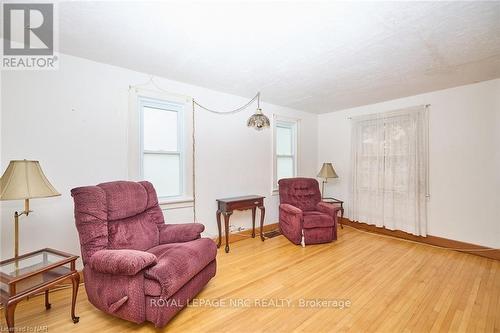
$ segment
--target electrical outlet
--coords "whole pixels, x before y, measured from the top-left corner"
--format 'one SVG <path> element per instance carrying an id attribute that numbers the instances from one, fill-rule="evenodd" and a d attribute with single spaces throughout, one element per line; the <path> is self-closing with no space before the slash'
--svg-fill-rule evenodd
<path id="1" fill-rule="evenodd" d="M 230 224 L 229 227 L 229 232 L 232 233 L 240 232 L 246 230 L 246 228 L 241 226 L 235 226 L 237 225 Z"/>

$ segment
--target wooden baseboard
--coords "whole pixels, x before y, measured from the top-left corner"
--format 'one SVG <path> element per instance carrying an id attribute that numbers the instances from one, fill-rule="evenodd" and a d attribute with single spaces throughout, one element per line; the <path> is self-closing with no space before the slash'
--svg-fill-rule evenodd
<path id="1" fill-rule="evenodd" d="M 496 260 L 500 260 L 500 249 L 493 249 L 482 246 L 435 236 L 427 235 L 427 237 L 417 236 L 398 230 L 389 230 L 382 227 L 378 227 L 364 223 L 351 221 L 345 218 L 342 218 L 342 224 L 361 230 L 365 231 L 404 239 L 422 243 L 441 247 L 451 249 L 460 249 L 460 252 L 464 252 Z"/>
<path id="2" fill-rule="evenodd" d="M 246 239 L 251 238 L 252 230 L 253 229 L 248 229 L 240 232 L 232 233 L 231 232 L 229 239 L 229 243 L 232 243 Z M 264 225 L 263 230 L 265 232 L 271 231 L 279 228 L 278 223 L 274 223 L 272 224 Z M 256 238 L 258 238 L 260 234 L 260 227 L 256 227 L 255 231 L 256 235 Z M 221 244 L 225 244 L 225 236 L 222 236 Z M 218 241 L 218 237 L 216 237 L 212 239 L 216 242 Z"/>

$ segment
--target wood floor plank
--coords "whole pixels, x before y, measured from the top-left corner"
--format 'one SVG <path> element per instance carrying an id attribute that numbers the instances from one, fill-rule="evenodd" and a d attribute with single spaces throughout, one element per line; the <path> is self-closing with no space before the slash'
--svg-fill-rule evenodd
<path id="1" fill-rule="evenodd" d="M 110 316 L 94 308 L 87 300 L 84 287 L 80 289 L 77 305 L 77 313 L 81 318 L 79 324 L 73 324 L 69 317 L 71 290 L 62 290 L 51 293 L 52 310 L 45 311 L 43 297 L 36 297 L 20 303 L 16 311 L 16 323 L 18 327 L 47 327 L 48 332 L 286 332 L 442 332 L 450 331 L 465 332 L 500 332 L 500 261 L 375 235 L 346 227 L 339 231 L 339 240 L 333 243 L 303 247 L 293 245 L 282 236 L 262 241 L 250 238 L 232 244 L 229 255 L 219 250 L 217 275 L 196 298 L 203 300 L 251 300 L 250 306 L 204 307 L 189 307 L 176 316 L 164 329 L 157 330 L 150 324 L 137 325 Z M 350 307 L 317 306 L 299 307 L 304 300 L 351 301 Z M 262 300 L 289 301 L 292 306 L 263 306 Z M 5 320 L 2 313 L 2 327 Z"/>

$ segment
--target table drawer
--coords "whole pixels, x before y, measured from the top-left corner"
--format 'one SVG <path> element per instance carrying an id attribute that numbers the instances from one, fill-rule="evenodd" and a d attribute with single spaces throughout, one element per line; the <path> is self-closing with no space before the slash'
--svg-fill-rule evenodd
<path id="1" fill-rule="evenodd" d="M 263 199 L 254 199 L 252 200 L 248 200 L 236 202 L 227 203 L 226 210 L 243 210 L 261 206 L 263 205 Z"/>

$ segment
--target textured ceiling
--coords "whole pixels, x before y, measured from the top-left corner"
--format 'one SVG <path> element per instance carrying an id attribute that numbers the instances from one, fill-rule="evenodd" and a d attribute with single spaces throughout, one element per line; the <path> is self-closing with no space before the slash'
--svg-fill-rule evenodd
<path id="1" fill-rule="evenodd" d="M 316 113 L 322 113 L 500 77 L 500 2 L 335 2 L 304 2 L 205 3 L 125 2 L 64 2 L 59 4 L 60 32 L 60 48 L 61 52 L 242 96 L 251 97 L 260 90 L 264 101 Z"/>

